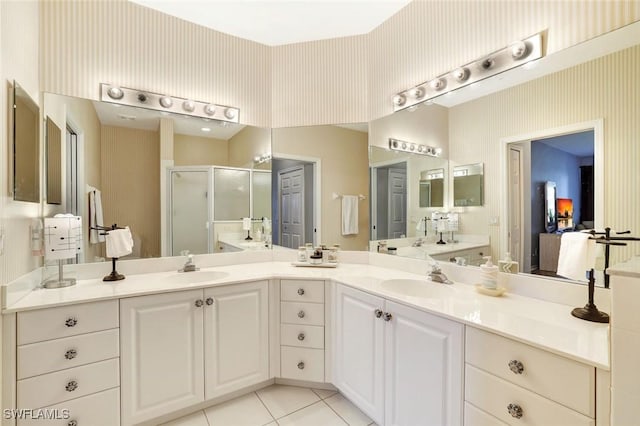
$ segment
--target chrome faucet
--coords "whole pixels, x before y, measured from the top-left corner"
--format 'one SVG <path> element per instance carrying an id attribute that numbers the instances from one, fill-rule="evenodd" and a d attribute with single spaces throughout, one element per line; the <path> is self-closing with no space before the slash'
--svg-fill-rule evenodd
<path id="1" fill-rule="evenodd" d="M 187 252 L 182 254 L 187 256 L 187 260 L 184 265 L 182 269 L 178 270 L 178 272 L 193 272 L 199 270 L 193 262 L 193 256 L 192 254 L 188 254 L 188 251 L 184 251 Z"/>
<path id="2" fill-rule="evenodd" d="M 441 270 L 438 264 L 433 262 L 431 271 L 428 275 L 429 279 L 433 282 L 447 284 L 453 284 Z"/>
<path id="3" fill-rule="evenodd" d="M 412 247 L 421 247 L 423 244 L 423 239 L 420 237 L 419 237 L 412 243 Z"/>

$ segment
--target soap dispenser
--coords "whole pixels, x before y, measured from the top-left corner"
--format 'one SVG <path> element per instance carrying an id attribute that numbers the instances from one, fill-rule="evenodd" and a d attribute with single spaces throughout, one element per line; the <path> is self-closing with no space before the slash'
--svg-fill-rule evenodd
<path id="1" fill-rule="evenodd" d="M 480 265 L 481 273 L 481 285 L 488 289 L 496 289 L 497 285 L 498 267 L 492 263 L 491 256 L 487 256 L 483 258 L 487 260 L 485 264 Z"/>

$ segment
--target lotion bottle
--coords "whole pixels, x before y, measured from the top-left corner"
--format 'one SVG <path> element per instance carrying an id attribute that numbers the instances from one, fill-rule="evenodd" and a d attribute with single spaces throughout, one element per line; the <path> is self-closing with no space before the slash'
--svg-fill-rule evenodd
<path id="1" fill-rule="evenodd" d="M 487 256 L 483 258 L 488 260 L 485 264 L 480 265 L 481 273 L 481 285 L 488 289 L 496 289 L 497 285 L 498 267 L 491 262 L 491 256 Z"/>

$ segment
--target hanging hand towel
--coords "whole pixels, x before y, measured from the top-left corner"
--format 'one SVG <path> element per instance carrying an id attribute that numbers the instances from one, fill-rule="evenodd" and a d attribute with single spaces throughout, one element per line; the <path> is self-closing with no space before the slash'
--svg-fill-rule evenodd
<path id="1" fill-rule="evenodd" d="M 132 235 L 129 227 L 122 229 L 109 230 L 106 236 L 106 256 L 112 258 L 119 258 L 132 253 L 133 243 Z"/>
<path id="2" fill-rule="evenodd" d="M 92 188 L 89 192 L 89 208 L 90 244 L 97 244 L 105 241 L 105 236 L 101 234 L 104 232 L 92 228 L 104 225 L 103 218 L 103 212 L 101 198 L 101 191 Z"/>
<path id="3" fill-rule="evenodd" d="M 596 254 L 595 241 L 590 239 L 591 235 L 587 233 L 575 232 L 566 232 L 562 234 L 558 262 L 557 274 L 563 277 L 580 281 L 587 281 L 586 272 L 595 267 L 595 258 Z"/>
<path id="4" fill-rule="evenodd" d="M 359 233 L 358 226 L 358 209 L 359 197 L 356 195 L 344 195 L 342 198 L 342 235 L 355 235 Z"/>

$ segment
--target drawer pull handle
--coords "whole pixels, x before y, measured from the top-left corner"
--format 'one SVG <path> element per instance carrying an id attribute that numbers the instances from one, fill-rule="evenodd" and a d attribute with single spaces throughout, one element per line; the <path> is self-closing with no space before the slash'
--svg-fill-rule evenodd
<path id="1" fill-rule="evenodd" d="M 304 362 L 299 362 L 297 365 L 298 369 L 299 369 L 303 370 L 305 367 L 305 366 Z"/>
<path id="2" fill-rule="evenodd" d="M 524 366 L 523 363 L 517 360 L 511 360 L 508 364 L 509 367 L 511 371 L 515 374 L 523 374 L 524 370 Z"/>
<path id="3" fill-rule="evenodd" d="M 73 419 L 75 420 L 70 420 L 67 425 L 68 426 L 78 426 L 78 424 L 77 420 Z"/>
<path id="4" fill-rule="evenodd" d="M 75 380 L 71 380 L 73 381 L 68 382 L 65 387 L 66 391 L 71 392 L 75 391 L 77 389 L 78 385 L 78 384 Z"/>
<path id="5" fill-rule="evenodd" d="M 510 415 L 514 418 L 519 419 L 523 417 L 523 411 L 522 407 L 516 404 L 510 404 L 506 407 Z"/>
<path id="6" fill-rule="evenodd" d="M 299 288 L 297 291 L 297 294 L 301 296 L 305 294 L 305 290 L 303 288 Z"/>
<path id="7" fill-rule="evenodd" d="M 297 315 L 298 315 L 299 318 L 304 318 L 305 316 L 305 312 L 302 310 L 300 310 Z"/>
<path id="8" fill-rule="evenodd" d="M 199 299 L 195 301 L 195 306 L 199 308 L 200 307 L 202 307 L 204 303 L 203 300 Z"/>
<path id="9" fill-rule="evenodd" d="M 68 327 L 73 327 L 78 324 L 76 323 L 78 322 L 76 318 L 72 317 L 70 317 L 65 321 L 65 325 Z"/>
<path id="10" fill-rule="evenodd" d="M 214 303 L 214 299 L 212 297 L 208 297 L 205 302 L 206 302 L 206 304 L 210 306 Z"/>
<path id="11" fill-rule="evenodd" d="M 392 318 L 392 314 L 391 314 L 387 312 L 386 311 L 383 315 L 383 317 L 384 321 L 388 321 L 387 322 L 391 320 Z"/>
<path id="12" fill-rule="evenodd" d="M 65 352 L 65 357 L 67 360 L 71 360 L 75 358 L 77 355 L 77 350 L 75 349 L 70 349 Z"/>
<path id="13" fill-rule="evenodd" d="M 383 311 L 380 309 L 376 309 L 374 312 L 376 318 L 381 318 L 383 314 Z"/>
<path id="14" fill-rule="evenodd" d="M 299 333 L 297 338 L 298 338 L 299 341 L 303 341 L 305 338 L 305 334 L 303 333 Z"/>

